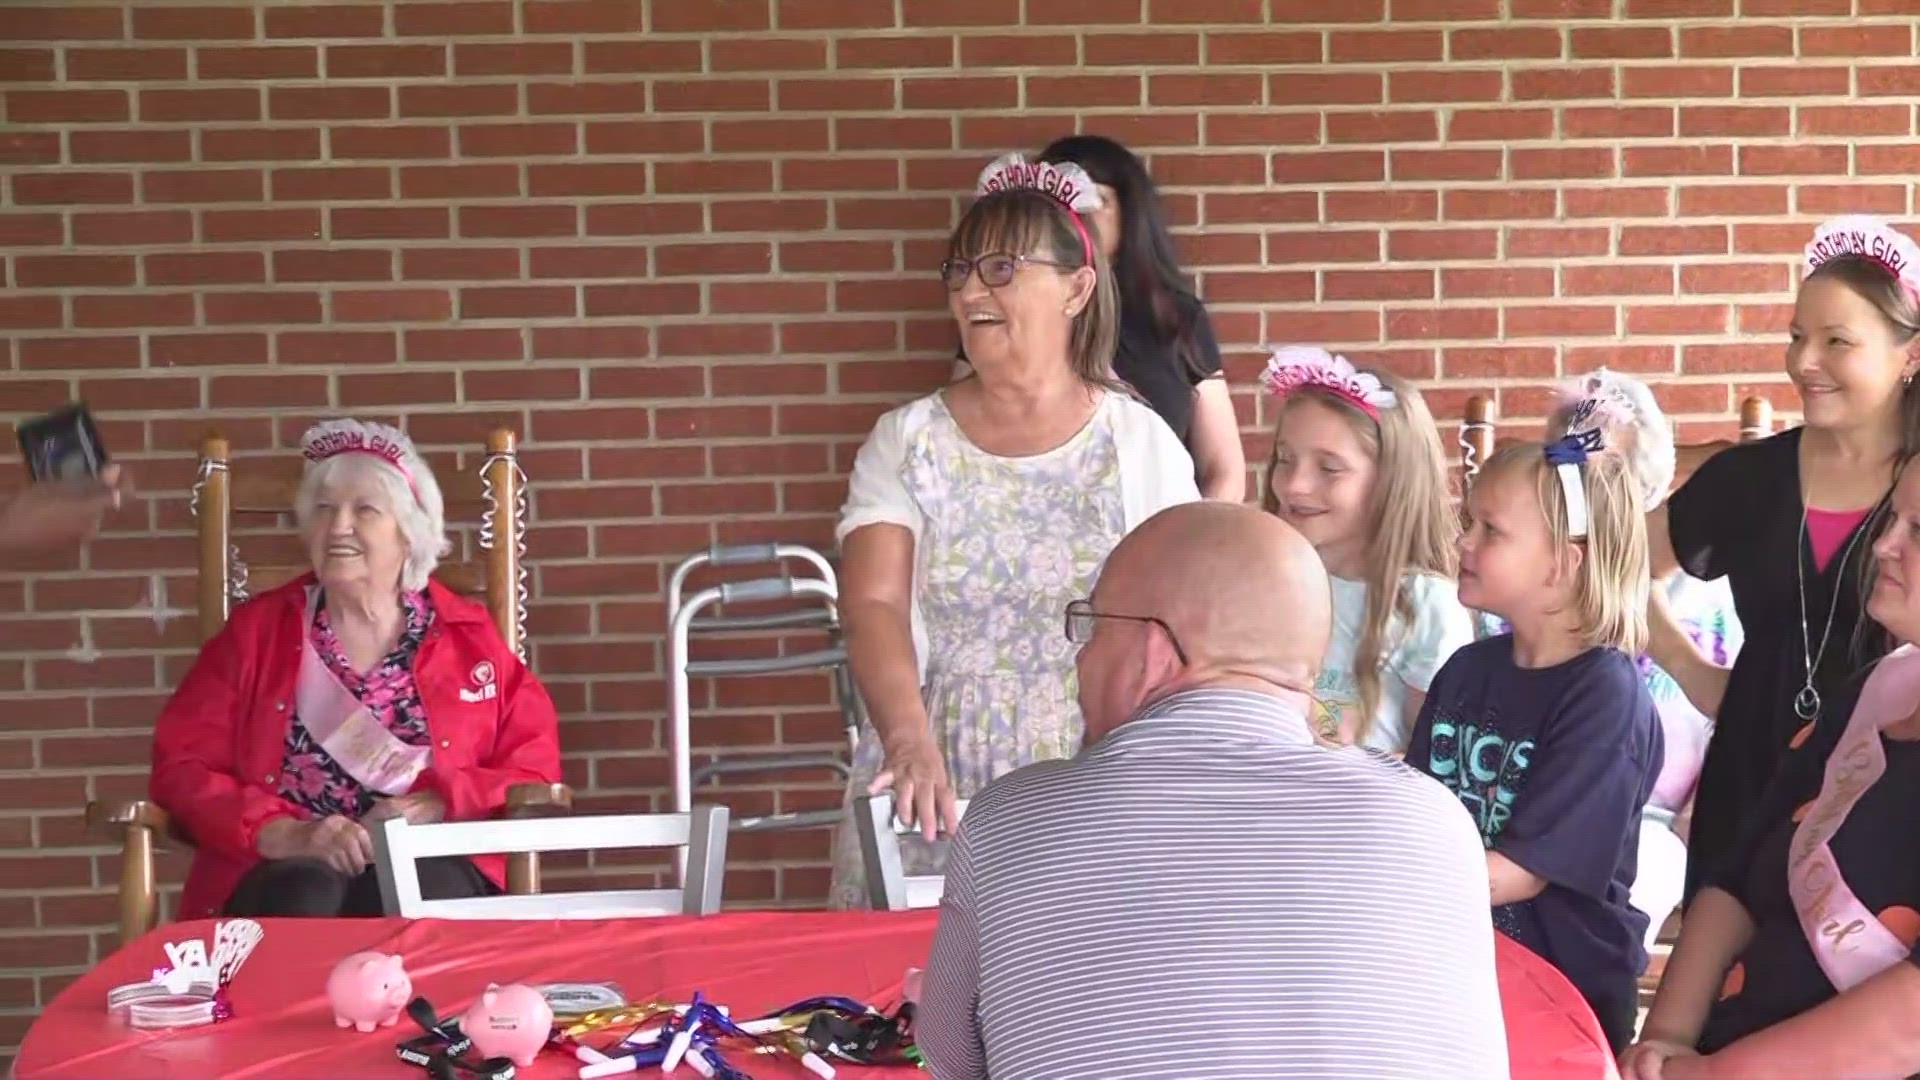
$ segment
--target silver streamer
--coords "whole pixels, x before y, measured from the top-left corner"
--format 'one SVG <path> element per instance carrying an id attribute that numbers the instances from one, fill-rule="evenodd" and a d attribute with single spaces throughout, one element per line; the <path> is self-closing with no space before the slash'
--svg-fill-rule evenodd
<path id="1" fill-rule="evenodd" d="M 241 557 L 237 544 L 230 541 L 228 576 L 226 590 L 230 603 L 240 603 L 249 599 L 248 580 L 248 567 Z M 200 461 L 196 479 L 190 491 L 190 514 L 197 519 L 199 515 L 199 505 L 203 488 L 215 471 L 231 474 L 226 462 L 203 458 Z"/>
<path id="2" fill-rule="evenodd" d="M 526 563 L 528 507 L 527 478 L 515 454 L 489 454 L 481 464 L 482 496 L 485 508 L 479 532 L 479 544 L 482 550 L 492 550 L 496 541 L 492 524 L 498 502 L 491 477 L 491 468 L 497 462 L 507 462 L 518 482 L 512 513 L 516 528 L 517 588 L 516 623 L 519 638 L 517 652 L 523 661 L 527 660 L 527 609 L 530 598 L 529 571 Z"/>

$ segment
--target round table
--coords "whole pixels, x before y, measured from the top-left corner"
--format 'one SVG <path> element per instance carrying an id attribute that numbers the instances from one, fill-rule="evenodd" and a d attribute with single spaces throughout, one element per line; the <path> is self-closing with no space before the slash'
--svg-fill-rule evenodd
<path id="1" fill-rule="evenodd" d="M 843 994 L 883 1007 L 898 998 L 907 968 L 924 963 L 938 913 L 926 912 L 731 912 L 704 918 L 513 922 L 379 919 L 266 919 L 264 938 L 229 989 L 236 1016 L 217 1025 L 171 1032 L 141 1032 L 109 1017 L 103 1002 L 112 986 L 144 979 L 166 962 L 164 943 L 212 935 L 212 921 L 166 925 L 123 948 L 61 992 L 26 1034 L 13 1070 L 17 1080 L 97 1080 L 103 1076 L 146 1080 L 418 1080 L 425 1074 L 395 1057 L 395 1042 L 416 1033 L 409 1022 L 365 1034 L 336 1028 L 323 989 L 337 960 L 360 949 L 402 954 L 415 988 L 444 1015 L 462 1012 L 489 983 L 615 981 L 631 1000 L 688 1000 L 696 990 L 742 1017 L 822 994 Z M 1495 937 L 1513 1080 L 1605 1080 L 1613 1072 L 1597 1021 L 1569 983 L 1546 962 L 1503 936 Z M 549 1050 L 518 1075 L 525 1080 L 574 1080 L 579 1063 Z M 750 1070 L 756 1078 L 811 1077 L 791 1059 L 755 1058 Z M 916 1070 L 844 1066 L 840 1077 L 873 1080 L 926 1075 Z"/>

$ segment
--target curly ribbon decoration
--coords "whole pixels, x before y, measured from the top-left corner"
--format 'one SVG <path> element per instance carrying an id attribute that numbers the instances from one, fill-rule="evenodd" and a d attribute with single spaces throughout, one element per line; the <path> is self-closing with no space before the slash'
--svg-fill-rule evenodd
<path id="1" fill-rule="evenodd" d="M 248 583 L 248 566 L 241 557 L 237 543 L 230 542 L 228 579 L 225 586 L 230 603 L 242 603 L 250 598 Z M 197 520 L 199 516 L 200 499 L 204 488 L 214 472 L 231 474 L 227 463 L 207 458 L 202 458 L 193 484 L 190 490 L 189 505 L 190 515 Z"/>
<path id="2" fill-rule="evenodd" d="M 1477 476 L 1483 463 L 1480 459 L 1479 449 L 1473 437 L 1476 432 L 1492 431 L 1492 424 L 1484 422 L 1462 422 L 1457 442 L 1462 451 L 1462 466 L 1469 483 Z"/>
<path id="3" fill-rule="evenodd" d="M 526 529 L 529 513 L 527 477 L 515 454 L 495 453 L 489 455 L 480 466 L 479 472 L 482 483 L 482 498 L 485 508 L 479 532 L 479 544 L 482 550 L 493 550 L 496 540 L 493 527 L 494 514 L 499 505 L 491 472 L 493 464 L 504 462 L 511 468 L 517 481 L 512 515 L 515 523 L 517 576 L 516 626 L 519 632 L 516 652 L 524 663 L 528 658 L 527 609 L 530 598 L 529 571 L 525 558 L 527 550 Z"/>

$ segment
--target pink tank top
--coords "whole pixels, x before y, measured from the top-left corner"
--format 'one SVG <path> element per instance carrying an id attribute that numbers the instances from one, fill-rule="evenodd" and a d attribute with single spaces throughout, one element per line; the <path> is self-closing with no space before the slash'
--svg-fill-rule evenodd
<path id="1" fill-rule="evenodd" d="M 1869 510 L 1832 511 L 1808 507 L 1805 510 L 1808 540 L 1817 570 L 1824 572 L 1829 563 L 1852 532 L 1868 516 Z"/>

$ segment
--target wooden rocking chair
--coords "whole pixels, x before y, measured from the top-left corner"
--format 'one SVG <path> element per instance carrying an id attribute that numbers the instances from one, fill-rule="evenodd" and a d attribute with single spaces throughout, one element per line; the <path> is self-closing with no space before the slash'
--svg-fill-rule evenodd
<path id="1" fill-rule="evenodd" d="M 1474 395 L 1466 402 L 1457 442 L 1462 452 L 1462 491 L 1469 487 L 1481 466 L 1493 453 L 1497 445 L 1494 403 L 1486 396 Z M 1755 395 L 1742 400 L 1738 441 L 1745 442 L 1764 438 L 1772 434 L 1773 420 L 1771 402 Z M 1676 445 L 1676 485 L 1684 481 L 1710 456 L 1735 444 L 1731 439 Z"/>
<path id="2" fill-rule="evenodd" d="M 297 460 L 291 469 L 260 464 L 260 472 L 238 477 L 230 466 L 228 440 L 215 433 L 204 440 L 191 502 L 199 541 L 197 594 L 200 637 L 208 640 L 222 628 L 232 604 L 295 579 L 308 568 L 302 563 L 250 566 L 242 560 L 232 532 L 235 514 L 274 519 L 291 514 L 300 476 Z M 524 534 L 526 519 L 525 477 L 518 465 L 516 433 L 500 428 L 487 436 L 485 461 L 477 473 L 440 476 L 450 521 L 477 520 L 481 561 L 442 563 L 434 575 L 453 591 L 483 599 L 508 646 L 525 656 Z M 120 841 L 124 848 L 119 886 L 121 943 L 130 941 L 155 927 L 159 908 L 154 869 L 155 847 L 191 847 L 191 840 L 161 807 L 143 799 L 88 803 L 86 811 L 88 830 Z M 538 816 L 565 810 L 573 797 L 564 784 L 523 784 L 509 791 L 507 816 Z M 520 853 L 508 857 L 508 892 L 523 895 L 540 891 L 537 853 Z"/>

